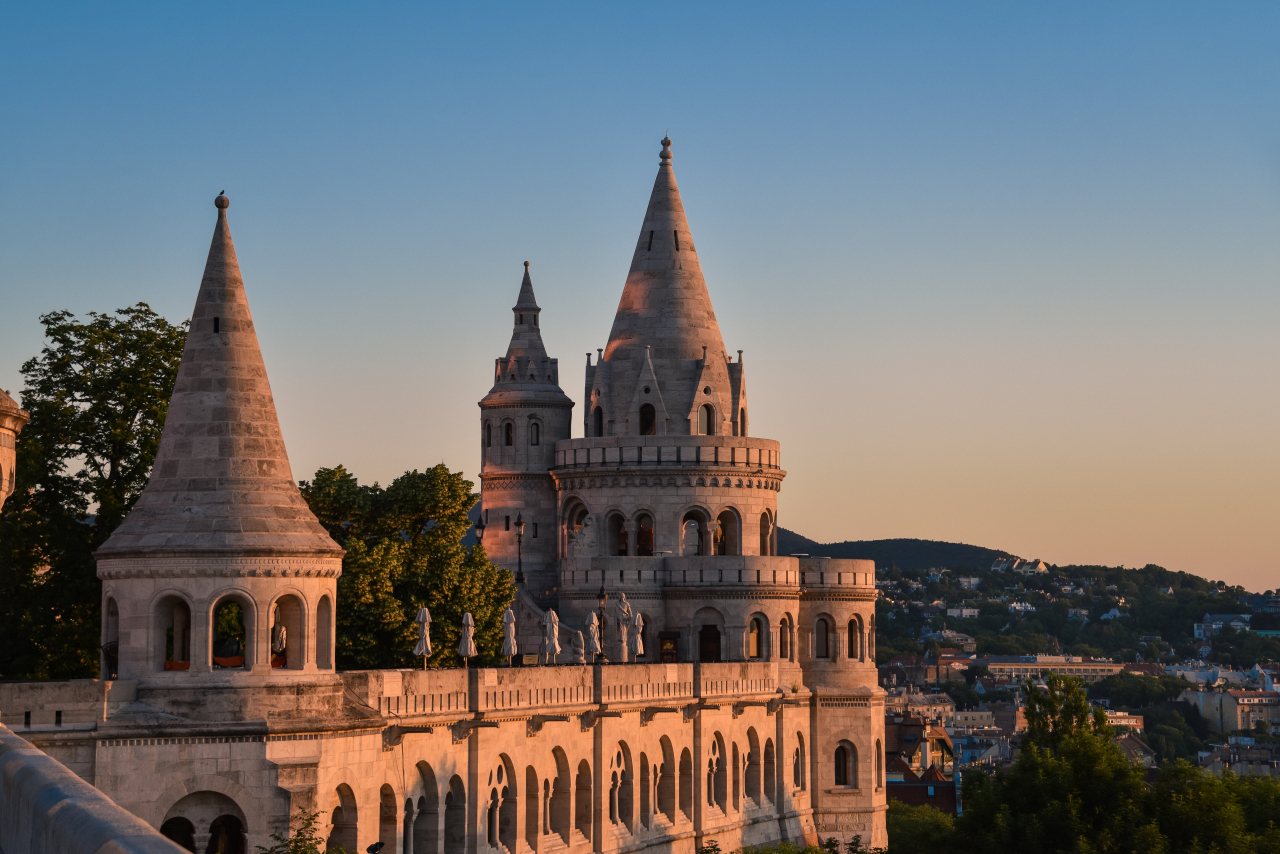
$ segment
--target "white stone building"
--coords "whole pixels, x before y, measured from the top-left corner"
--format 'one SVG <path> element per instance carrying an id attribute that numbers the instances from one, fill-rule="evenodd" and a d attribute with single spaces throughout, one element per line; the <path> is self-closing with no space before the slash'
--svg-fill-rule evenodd
<path id="1" fill-rule="evenodd" d="M 102 680 L 0 685 L 3 722 L 185 848 L 201 852 L 249 852 L 301 811 L 317 811 L 329 841 L 354 853 L 382 841 L 384 853 L 690 851 L 714 839 L 725 852 L 745 845 L 861 835 L 865 844 L 885 846 L 884 699 L 875 668 L 874 568 L 871 562 L 776 556 L 778 497 L 784 477 L 779 443 L 750 435 L 743 360 L 726 353 L 672 171 L 669 139 L 663 141 L 661 163 L 607 347 L 587 373 L 583 438 L 572 438 L 572 401 L 559 389 L 557 364 L 542 346 L 540 313 L 527 267 L 515 306 L 512 345 L 495 364 L 493 387 L 481 402 L 483 544 L 496 563 L 521 570 L 514 606 L 521 654 L 540 654 L 549 608 L 561 618 L 556 667 L 337 672 L 334 659 L 335 592 L 343 555 L 302 501 L 286 453 L 220 195 L 214 237 L 152 477 L 132 513 L 97 554 L 103 597 Z M 577 639 L 605 596 L 604 662 L 586 663 Z M 623 625 L 642 642 L 622 644 Z"/>

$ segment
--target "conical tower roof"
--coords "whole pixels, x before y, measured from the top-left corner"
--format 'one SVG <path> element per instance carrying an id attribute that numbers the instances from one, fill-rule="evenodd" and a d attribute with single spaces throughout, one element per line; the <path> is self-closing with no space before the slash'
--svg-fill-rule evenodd
<path id="1" fill-rule="evenodd" d="M 527 260 L 516 304 L 513 308 L 513 330 L 506 355 L 495 362 L 494 386 L 479 405 L 573 405 L 558 384 L 558 360 L 549 358 L 540 331 L 540 307 L 536 303 Z"/>
<path id="2" fill-rule="evenodd" d="M 649 346 L 654 360 L 686 360 L 703 358 L 704 349 L 715 357 L 723 357 L 724 345 L 690 231 L 671 162 L 671 139 L 663 138 L 658 171 L 622 295 L 604 355 L 605 361 L 642 359 L 644 346 Z"/>
<path id="3" fill-rule="evenodd" d="M 343 552 L 320 525 L 302 497 L 293 478 L 226 217 L 227 197 L 219 194 L 217 222 L 155 462 L 148 484 L 127 518 L 96 553 L 99 558 L 141 557 L 175 553 L 211 553 L 245 555 L 339 556 Z"/>
<path id="4" fill-rule="evenodd" d="M 547 353 L 540 334 L 539 317 L 541 310 L 536 301 L 532 285 L 528 261 L 524 265 L 524 273 L 516 305 L 512 307 L 514 324 L 513 332 L 505 359 L 509 361 L 513 359 L 524 358 L 536 361 L 547 358 Z"/>

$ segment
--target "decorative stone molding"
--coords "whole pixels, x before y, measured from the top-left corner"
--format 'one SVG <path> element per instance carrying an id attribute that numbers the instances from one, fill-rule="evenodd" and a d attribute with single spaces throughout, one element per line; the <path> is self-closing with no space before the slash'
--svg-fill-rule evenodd
<path id="1" fill-rule="evenodd" d="M 322 559 L 304 558 L 211 557 L 207 558 L 161 558 L 120 560 L 110 559 L 97 561 L 97 576 L 103 580 L 135 578 L 243 577 L 259 577 L 280 578 L 291 577 L 336 578 L 341 575 L 341 561 L 326 557 Z"/>

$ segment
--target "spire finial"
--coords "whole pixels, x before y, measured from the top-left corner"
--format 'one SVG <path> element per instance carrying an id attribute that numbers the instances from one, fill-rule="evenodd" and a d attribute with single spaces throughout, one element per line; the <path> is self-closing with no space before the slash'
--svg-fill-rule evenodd
<path id="1" fill-rule="evenodd" d="M 523 262 L 523 264 L 527 271 L 530 266 L 530 262 L 528 261 Z"/>
<path id="2" fill-rule="evenodd" d="M 219 209 L 225 210 L 229 205 L 229 200 L 225 195 L 225 191 L 220 191 L 219 195 L 215 199 L 215 206 Z"/>
<path id="3" fill-rule="evenodd" d="M 664 137 L 661 142 L 663 149 L 660 154 L 660 158 L 664 163 L 668 163 L 671 160 L 672 156 L 670 149 L 672 142 L 669 137 L 665 136 Z"/>

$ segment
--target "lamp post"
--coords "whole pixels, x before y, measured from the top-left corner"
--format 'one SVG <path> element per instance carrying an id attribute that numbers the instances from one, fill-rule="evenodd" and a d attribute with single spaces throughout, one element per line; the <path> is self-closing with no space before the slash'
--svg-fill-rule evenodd
<path id="1" fill-rule="evenodd" d="M 483 509 L 474 527 L 478 542 L 482 545 L 484 532 L 486 527 Z"/>
<path id="2" fill-rule="evenodd" d="M 601 651 L 596 655 L 596 661 L 601 664 L 608 664 L 609 662 L 606 650 L 607 646 L 605 628 L 605 619 L 608 596 L 602 580 L 601 586 L 598 593 L 598 608 L 600 631 L 600 647 Z"/>
<path id="3" fill-rule="evenodd" d="M 517 517 L 516 523 L 516 527 L 518 551 L 518 567 L 515 579 L 516 585 L 525 584 L 525 578 L 522 569 L 522 538 L 525 525 L 521 512 Z"/>

